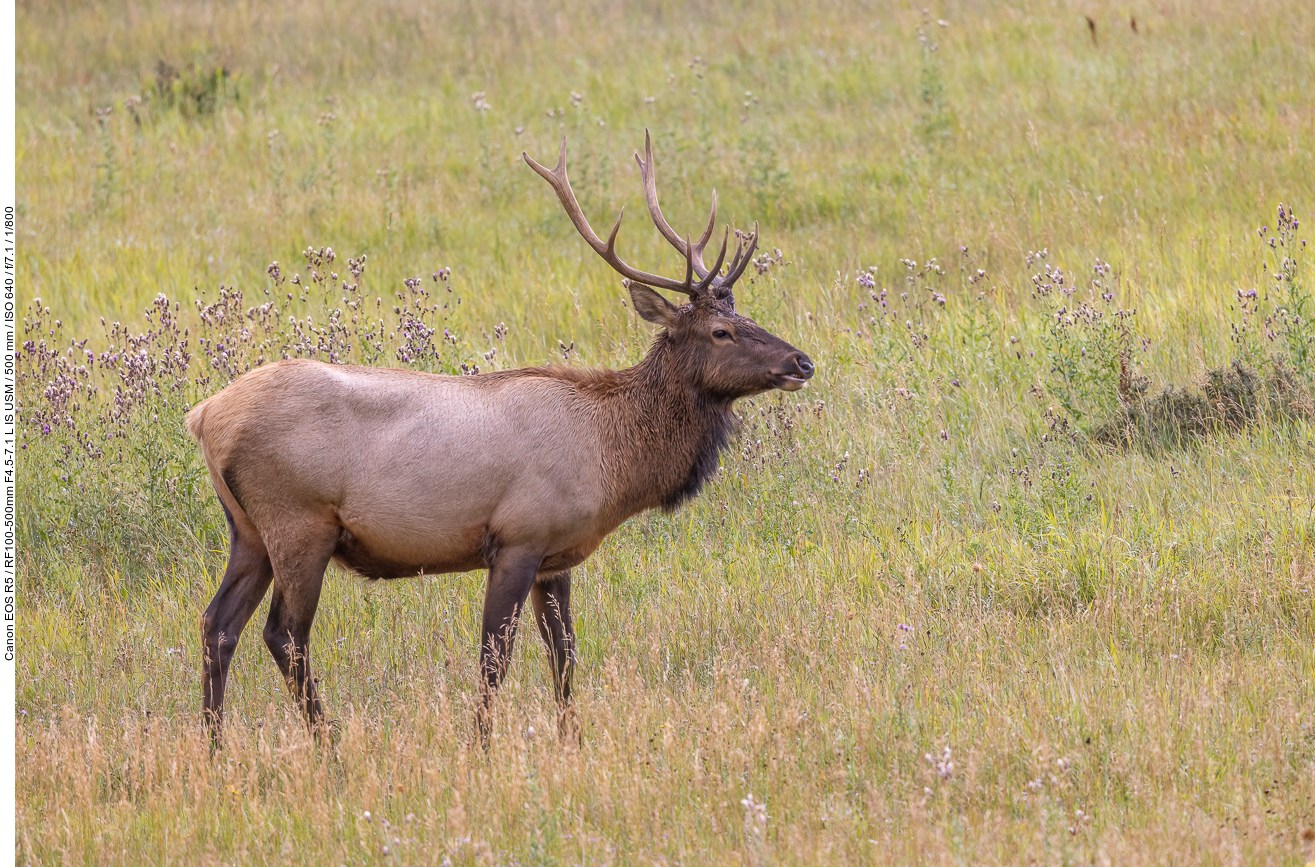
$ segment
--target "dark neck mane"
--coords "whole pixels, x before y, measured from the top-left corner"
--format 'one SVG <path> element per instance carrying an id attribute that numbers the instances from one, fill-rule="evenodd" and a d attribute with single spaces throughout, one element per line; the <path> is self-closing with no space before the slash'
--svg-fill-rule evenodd
<path id="1" fill-rule="evenodd" d="M 644 359 L 634 367 L 618 372 L 606 395 L 600 395 L 601 420 L 606 431 L 609 469 L 616 477 L 615 503 L 627 516 L 656 506 L 671 511 L 697 494 L 706 480 L 717 470 L 721 451 L 725 448 L 737 422 L 731 410 L 731 400 L 702 394 L 687 380 L 665 332 L 658 336 Z"/>

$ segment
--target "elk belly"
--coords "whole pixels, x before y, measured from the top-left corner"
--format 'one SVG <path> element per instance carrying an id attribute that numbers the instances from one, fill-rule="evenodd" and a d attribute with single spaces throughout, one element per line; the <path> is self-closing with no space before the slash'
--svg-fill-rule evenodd
<path id="1" fill-rule="evenodd" d="M 369 579 L 384 579 L 475 570 L 486 566 L 481 552 L 482 528 L 459 537 L 449 539 L 447 545 L 430 545 L 417 552 L 393 545 L 371 545 L 363 543 L 350 529 L 345 526 L 340 529 L 337 547 L 334 552 L 334 561 Z"/>

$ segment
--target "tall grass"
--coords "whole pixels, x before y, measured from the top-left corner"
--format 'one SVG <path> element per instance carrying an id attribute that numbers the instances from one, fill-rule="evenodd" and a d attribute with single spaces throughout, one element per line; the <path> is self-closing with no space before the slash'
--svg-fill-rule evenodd
<path id="1" fill-rule="evenodd" d="M 948 4 L 925 12 L 862 4 L 343 3 L 313 5 L 21 4 L 19 8 L 19 264 L 27 294 L 20 375 L 19 859 L 28 863 L 671 863 L 1302 863 L 1315 857 L 1315 511 L 1306 225 L 1311 202 L 1315 14 L 1303 3 L 1164 5 L 1153 11 L 1095 4 L 1081 12 L 1045 5 Z M 181 414 L 250 366 L 285 355 L 463 373 L 553 362 L 615 366 L 637 362 L 651 337 L 606 267 L 584 247 L 520 152 L 547 160 L 568 135 L 573 185 L 594 224 L 643 206 L 630 152 L 652 132 L 665 211 L 675 227 L 700 226 L 714 185 L 723 219 L 762 222 L 765 250 L 737 295 L 740 309 L 810 354 L 820 367 L 810 391 L 743 402 L 744 429 L 705 494 L 676 514 L 635 518 L 576 572 L 581 746 L 557 741 L 543 652 L 531 633 L 520 641 L 490 751 L 477 747 L 471 720 L 482 574 L 375 583 L 331 572 L 311 651 L 341 738 L 330 748 L 307 737 L 259 640 L 248 637 L 232 668 L 227 748 L 212 758 L 200 729 L 197 621 L 224 567 L 225 526 Z M 633 215 L 621 231 L 622 256 L 654 271 L 679 267 L 659 236 Z"/>

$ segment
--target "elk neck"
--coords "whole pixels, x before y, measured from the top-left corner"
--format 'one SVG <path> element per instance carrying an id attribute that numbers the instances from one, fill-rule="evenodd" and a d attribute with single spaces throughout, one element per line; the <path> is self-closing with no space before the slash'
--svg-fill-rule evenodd
<path id="1" fill-rule="evenodd" d="M 600 419 L 603 423 L 606 465 L 615 485 L 611 496 L 615 508 L 626 517 L 657 506 L 669 511 L 696 495 L 719 465 L 719 458 L 737 424 L 731 408 L 734 398 L 704 393 L 697 387 L 681 354 L 664 331 L 657 338 L 644 359 L 636 366 L 618 372 L 611 387 L 599 396 Z"/>

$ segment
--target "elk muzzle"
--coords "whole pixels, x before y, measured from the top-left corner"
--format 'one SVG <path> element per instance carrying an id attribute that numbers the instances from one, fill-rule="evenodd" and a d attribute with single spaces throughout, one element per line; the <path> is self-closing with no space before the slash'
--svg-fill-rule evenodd
<path id="1" fill-rule="evenodd" d="M 772 378 L 773 387 L 790 392 L 796 391 L 804 387 L 814 374 L 815 366 L 809 357 L 802 352 L 798 352 L 788 360 L 793 364 L 793 369 L 782 371 L 772 371 Z"/>

